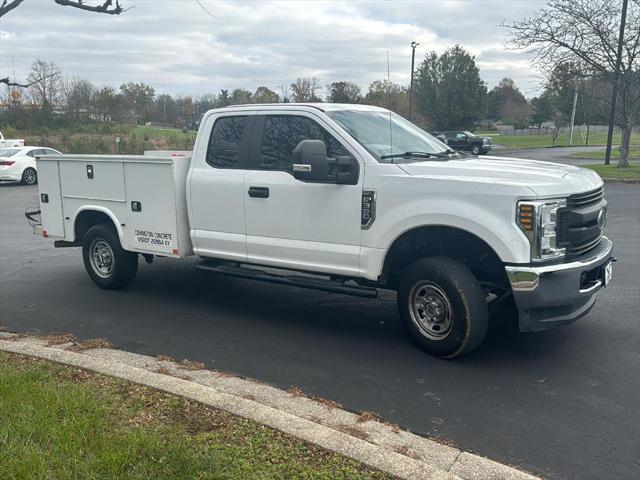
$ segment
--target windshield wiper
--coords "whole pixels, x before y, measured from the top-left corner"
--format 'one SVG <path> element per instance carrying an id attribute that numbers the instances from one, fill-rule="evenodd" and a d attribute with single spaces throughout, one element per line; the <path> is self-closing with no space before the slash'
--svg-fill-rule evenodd
<path id="1" fill-rule="evenodd" d="M 448 154 L 442 153 L 434 153 L 414 151 L 408 151 L 410 152 L 397 153 L 384 155 L 380 156 L 381 160 L 387 159 L 400 158 L 407 158 L 405 159 L 414 158 L 448 158 Z"/>

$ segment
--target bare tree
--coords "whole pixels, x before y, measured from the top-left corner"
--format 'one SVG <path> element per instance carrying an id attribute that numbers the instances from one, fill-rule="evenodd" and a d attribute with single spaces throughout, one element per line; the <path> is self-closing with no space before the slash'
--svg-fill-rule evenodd
<path id="1" fill-rule="evenodd" d="M 62 83 L 62 92 L 64 103 L 66 106 L 66 111 L 68 115 L 75 117 L 79 115 L 89 115 L 93 106 L 93 102 L 96 92 L 96 88 L 89 80 L 77 78 L 67 78 Z"/>
<path id="2" fill-rule="evenodd" d="M 111 15 L 118 15 L 127 10 L 120 5 L 119 0 L 115 0 L 115 5 L 113 0 L 106 0 L 101 3 L 95 4 L 87 4 L 85 0 L 54 0 L 55 3 L 62 6 L 67 6 L 86 11 Z M 2 0 L 0 4 L 0 17 L 8 13 L 20 5 L 25 0 Z"/>
<path id="3" fill-rule="evenodd" d="M 58 97 L 61 89 L 61 75 L 59 67 L 53 62 L 49 62 L 39 59 L 34 62 L 31 67 L 31 72 L 27 79 L 29 83 L 29 93 L 32 101 L 44 108 L 52 108 Z"/>
<path id="4" fill-rule="evenodd" d="M 298 77 L 290 86 L 292 93 L 292 98 L 294 102 L 319 102 L 322 100 L 316 96 L 316 91 L 320 88 L 318 80 L 314 77 L 310 78 L 308 77 L 302 78 Z"/>
<path id="5" fill-rule="evenodd" d="M 618 66 L 617 57 L 618 37 L 622 3 L 609 0 L 548 0 L 546 8 L 541 9 L 531 17 L 505 26 L 509 31 L 512 44 L 517 48 L 526 49 L 534 53 L 534 63 L 543 70 L 549 72 L 558 65 L 571 63 L 577 65 L 579 70 L 608 83 L 614 89 L 617 72 L 618 104 L 616 122 L 623 132 L 618 166 L 627 168 L 629 147 L 632 129 L 640 114 L 640 0 L 630 0 L 621 60 Z"/>
<path id="6" fill-rule="evenodd" d="M 282 102 L 287 104 L 290 100 L 289 99 L 289 88 L 286 84 L 282 84 L 277 87 L 281 90 L 282 96 Z"/>

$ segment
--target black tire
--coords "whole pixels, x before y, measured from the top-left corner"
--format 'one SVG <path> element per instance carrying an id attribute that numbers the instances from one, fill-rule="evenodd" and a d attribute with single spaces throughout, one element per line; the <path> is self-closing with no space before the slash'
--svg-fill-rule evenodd
<path id="1" fill-rule="evenodd" d="M 401 275 L 398 287 L 397 298 L 398 309 L 404 324 L 416 344 L 425 351 L 432 355 L 443 358 L 453 358 L 467 354 L 479 346 L 487 333 L 489 316 L 485 292 L 471 271 L 462 262 L 446 257 L 432 257 L 416 261 Z M 420 298 L 420 308 L 411 306 L 417 305 Z"/>
<path id="2" fill-rule="evenodd" d="M 37 176 L 37 172 L 34 168 L 30 167 L 27 167 L 23 172 L 21 182 L 24 185 L 33 185 L 37 184 L 38 181 Z"/>
<path id="3" fill-rule="evenodd" d="M 116 231 L 111 225 L 101 224 L 92 227 L 87 231 L 83 239 L 82 251 L 84 264 L 88 274 L 95 284 L 104 289 L 115 290 L 126 288 L 135 278 L 138 270 L 138 254 L 123 250 Z"/>
<path id="4" fill-rule="evenodd" d="M 479 144 L 473 144 L 472 146 L 471 153 L 474 155 L 479 155 L 481 152 L 481 148 Z"/>

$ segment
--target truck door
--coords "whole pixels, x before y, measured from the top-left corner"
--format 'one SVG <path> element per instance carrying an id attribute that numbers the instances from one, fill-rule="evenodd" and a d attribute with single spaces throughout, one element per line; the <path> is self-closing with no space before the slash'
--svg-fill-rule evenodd
<path id="1" fill-rule="evenodd" d="M 188 179 L 189 218 L 194 252 L 200 256 L 221 258 L 239 261 L 247 261 L 245 221 L 245 178 L 249 147 L 254 117 L 246 113 L 214 115 L 207 118 L 205 124 L 201 127 L 203 132 L 210 132 L 208 142 L 199 142 L 192 158 L 192 166 Z"/>
<path id="2" fill-rule="evenodd" d="M 292 152 L 299 142 L 306 139 L 324 140 L 329 158 L 338 155 L 359 158 L 334 134 L 330 133 L 330 127 L 321 123 L 321 118 L 309 113 L 300 112 L 293 114 L 257 114 L 244 190 L 246 215 L 248 258 L 250 262 L 287 268 L 348 275 L 359 275 L 362 180 L 364 170 L 361 165 L 358 185 L 340 185 L 333 183 L 310 183 L 296 179 L 292 174 Z"/>

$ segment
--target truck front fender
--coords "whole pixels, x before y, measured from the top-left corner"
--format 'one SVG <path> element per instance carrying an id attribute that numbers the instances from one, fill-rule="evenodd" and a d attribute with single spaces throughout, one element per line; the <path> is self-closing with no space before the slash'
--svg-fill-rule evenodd
<path id="1" fill-rule="evenodd" d="M 478 202 L 472 203 L 451 197 L 434 201 L 418 201 L 405 204 L 396 204 L 392 210 L 378 215 L 371 229 L 363 232 L 363 257 L 361 263 L 362 274 L 367 278 L 374 279 L 381 275 L 386 257 L 396 241 L 404 235 L 414 230 L 432 227 L 445 227 L 462 231 L 475 236 L 490 247 L 502 263 L 528 263 L 530 259 L 530 248 L 528 240 L 515 224 L 515 203 L 512 199 L 507 203 L 501 205 L 497 203 L 491 206 Z"/>

